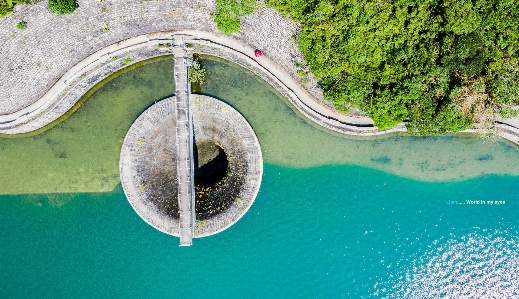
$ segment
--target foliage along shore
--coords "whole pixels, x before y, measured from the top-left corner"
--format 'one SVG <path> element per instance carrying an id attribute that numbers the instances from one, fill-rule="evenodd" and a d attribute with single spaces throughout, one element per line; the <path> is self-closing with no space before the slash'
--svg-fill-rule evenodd
<path id="1" fill-rule="evenodd" d="M 77 0 L 48 0 L 48 7 L 50 11 L 58 15 L 69 14 L 73 13 L 77 7 Z M 10 14 L 14 11 L 14 7 L 19 4 L 30 4 L 32 0 L 0 0 L 0 18 L 6 16 Z M 26 29 L 24 28 L 18 28 L 21 29 Z"/>
<path id="2" fill-rule="evenodd" d="M 514 0 L 426 0 L 398 0 L 389 2 L 384 0 L 354 1 L 287 0 L 266 0 L 267 4 L 302 25 L 297 37 L 298 45 L 309 67 L 321 85 L 326 100 L 332 101 L 337 109 L 347 113 L 351 107 L 357 107 L 366 112 L 380 129 L 391 128 L 406 120 L 408 131 L 415 134 L 441 134 L 460 131 L 474 126 L 485 129 L 491 128 L 497 117 L 517 117 L 516 107 L 519 103 L 519 61 L 518 57 L 519 39 L 519 2 Z M 239 30 L 239 17 L 251 13 L 252 0 L 217 0 L 217 12 L 214 16 L 220 30 L 228 34 Z M 232 19 L 232 29 L 224 23 L 218 23 L 219 19 Z"/>
<path id="3" fill-rule="evenodd" d="M 390 2 L 382 0 L 355 1 L 349 0 L 264 0 L 267 4 L 302 25 L 297 37 L 297 42 L 305 60 L 321 86 L 326 100 L 333 102 L 337 109 L 346 113 L 353 107 L 366 112 L 380 129 L 392 128 L 403 121 L 407 122 L 408 131 L 417 134 L 440 134 L 459 131 L 472 127 L 491 128 L 498 117 L 516 117 L 519 103 L 519 87 L 516 83 L 519 79 L 519 0 L 395 0 Z M 240 29 L 240 17 L 251 14 L 258 5 L 257 0 L 216 0 L 215 11 L 212 15 L 218 29 L 227 34 L 232 34 Z M 50 11 L 59 14 L 72 13 L 77 6 L 76 0 L 47 0 Z M 29 3 L 29 0 L 0 0 L 0 16 L 10 14 L 16 4 Z M 23 20 L 16 26 L 22 30 L 28 26 Z"/>

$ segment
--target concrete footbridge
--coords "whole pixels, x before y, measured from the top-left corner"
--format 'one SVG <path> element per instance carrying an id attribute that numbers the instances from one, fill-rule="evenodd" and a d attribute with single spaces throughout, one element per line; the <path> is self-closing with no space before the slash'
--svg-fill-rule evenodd
<path id="1" fill-rule="evenodd" d="M 180 246 L 191 246 L 194 235 L 195 215 L 194 159 L 193 148 L 194 135 L 193 132 L 193 121 L 190 103 L 190 95 L 191 93 L 188 70 L 192 60 L 192 52 L 186 47 L 186 43 L 183 36 L 175 36 L 173 39 L 174 69 L 175 79 L 175 106 L 176 120 L 175 124 L 176 130 L 176 137 L 178 192 L 179 222 L 179 228 Z"/>

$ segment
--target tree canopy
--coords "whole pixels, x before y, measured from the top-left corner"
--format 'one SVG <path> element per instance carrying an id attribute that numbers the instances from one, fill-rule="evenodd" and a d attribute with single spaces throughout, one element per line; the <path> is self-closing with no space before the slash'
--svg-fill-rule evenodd
<path id="1" fill-rule="evenodd" d="M 239 31 L 241 25 L 239 18 L 250 14 L 254 11 L 256 4 L 256 0 L 217 0 L 215 7 L 215 13 L 212 15 L 213 19 L 217 25 L 217 29 L 222 32 L 229 35 L 238 31 Z"/>
<path id="2" fill-rule="evenodd" d="M 66 14 L 70 14 L 76 10 L 77 4 L 76 0 L 48 0 L 48 6 L 50 11 L 56 14 L 61 15 Z"/>
<path id="3" fill-rule="evenodd" d="M 424 134 L 440 134 L 462 130 L 470 127 L 475 118 L 500 113 L 506 117 L 517 113 L 511 108 L 519 103 L 519 1 L 515 0 L 342 0 L 267 0 L 268 4 L 302 24 L 298 39 L 299 47 L 310 68 L 320 83 L 326 99 L 334 102 L 337 109 L 346 111 L 353 106 L 365 111 L 380 129 L 390 128 L 407 119 L 409 132 Z"/>
<path id="4" fill-rule="evenodd" d="M 2 17 L 8 15 L 12 13 L 16 4 L 27 4 L 31 1 L 29 0 L 0 0 L 0 17 Z"/>

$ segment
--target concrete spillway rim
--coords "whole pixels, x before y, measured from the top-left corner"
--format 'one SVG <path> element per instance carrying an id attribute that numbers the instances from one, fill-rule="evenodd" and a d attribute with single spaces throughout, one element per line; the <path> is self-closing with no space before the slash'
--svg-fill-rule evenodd
<path id="1" fill-rule="evenodd" d="M 237 199 L 233 201 L 228 208 L 220 213 L 209 218 L 206 225 L 202 227 L 201 232 L 195 231 L 195 238 L 206 237 L 221 232 L 236 223 L 250 209 L 259 191 L 263 174 L 263 159 L 259 142 L 253 129 L 241 114 L 229 105 L 211 97 L 200 95 L 191 95 L 194 118 L 196 113 L 202 113 L 198 110 L 201 103 L 211 102 L 217 104 L 219 111 L 227 112 L 226 116 L 231 116 L 233 120 L 239 119 L 241 128 L 248 133 L 243 140 L 253 145 L 253 149 L 246 150 L 247 155 L 247 170 L 244 186 L 237 198 L 248 195 L 243 201 L 246 205 L 238 207 Z M 148 204 L 145 195 L 144 190 L 140 189 L 132 174 L 135 168 L 131 168 L 131 153 L 136 153 L 130 145 L 135 143 L 133 139 L 139 134 L 132 131 L 143 127 L 147 117 L 153 114 L 153 110 L 166 105 L 174 107 L 174 97 L 157 102 L 141 114 L 132 125 L 124 139 L 119 163 L 122 187 L 131 206 L 142 219 L 151 226 L 164 233 L 178 237 L 178 218 L 172 218 L 162 213 L 155 207 Z M 161 110 L 160 115 L 164 116 L 165 110 Z M 172 221 L 167 225 L 160 225 L 168 222 Z"/>
<path id="2" fill-rule="evenodd" d="M 120 153 L 119 168 L 121 183 L 125 196 L 135 212 L 149 225 L 162 232 L 174 236 L 179 236 L 178 234 L 166 229 L 151 222 L 150 218 L 142 214 L 143 213 L 140 206 L 143 202 L 138 200 L 138 199 L 144 190 L 137 188 L 132 184 L 133 181 L 126 183 L 127 171 L 125 167 L 130 167 L 125 165 L 130 157 L 131 150 L 128 145 L 132 142 L 130 133 L 138 127 L 141 127 L 144 122 L 151 112 L 153 112 L 153 107 L 159 103 L 166 101 L 171 101 L 171 99 L 166 99 L 151 106 L 138 116 L 138 118 L 133 122 L 124 138 Z M 160 212 L 156 211 L 154 212 L 158 213 Z M 176 226 L 178 227 L 178 222 Z"/>
<path id="3" fill-rule="evenodd" d="M 191 94 L 190 98 L 196 105 L 197 101 L 204 100 L 213 100 L 218 102 L 223 107 L 224 107 L 236 115 L 242 121 L 241 125 L 245 127 L 250 134 L 249 136 L 253 141 L 254 147 L 247 151 L 248 154 L 256 158 L 257 165 L 255 165 L 259 172 L 253 176 L 249 176 L 250 167 L 248 168 L 247 177 L 248 181 L 252 180 L 252 184 L 248 185 L 253 189 L 253 193 L 250 195 L 249 204 L 246 205 L 239 216 L 214 232 L 198 234 L 195 231 L 195 237 L 197 238 L 209 236 L 225 230 L 232 226 L 246 214 L 254 202 L 256 198 L 260 188 L 263 175 L 263 160 L 262 153 L 259 141 L 252 127 L 240 113 L 231 106 L 217 99 L 208 96 Z M 228 209 L 220 214 L 224 214 L 230 210 Z"/>

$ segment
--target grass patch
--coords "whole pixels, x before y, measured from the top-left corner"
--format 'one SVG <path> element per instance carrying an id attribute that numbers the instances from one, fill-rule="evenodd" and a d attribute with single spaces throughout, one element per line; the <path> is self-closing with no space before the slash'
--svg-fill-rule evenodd
<path id="1" fill-rule="evenodd" d="M 17 24 L 17 28 L 21 30 L 23 30 L 27 28 L 27 22 L 23 21 L 21 21 Z"/>

